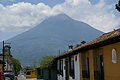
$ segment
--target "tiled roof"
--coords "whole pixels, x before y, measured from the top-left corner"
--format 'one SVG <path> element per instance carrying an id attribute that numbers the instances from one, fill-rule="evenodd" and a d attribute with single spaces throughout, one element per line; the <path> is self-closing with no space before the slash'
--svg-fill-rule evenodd
<path id="1" fill-rule="evenodd" d="M 90 41 L 90 42 L 84 44 L 76 48 L 75 50 L 85 47 L 96 44 L 101 42 L 106 41 L 110 39 L 112 39 L 116 37 L 120 36 L 120 29 L 118 29 L 111 32 L 107 33 L 106 33 L 100 36 L 95 39 Z"/>
<path id="2" fill-rule="evenodd" d="M 91 40 L 91 41 L 81 45 L 78 47 L 70 51 L 64 53 L 57 57 L 58 58 L 63 57 L 69 55 L 71 55 L 74 51 L 81 50 L 88 47 L 89 46 L 91 46 L 102 42 L 106 42 L 107 40 L 111 40 L 115 38 L 116 37 L 118 37 L 119 38 L 119 42 L 120 42 L 120 29 L 116 29 L 118 30 L 115 30 L 111 32 L 106 33 L 100 36 L 93 40 Z M 75 53 L 74 52 L 74 54 L 75 54 Z"/>

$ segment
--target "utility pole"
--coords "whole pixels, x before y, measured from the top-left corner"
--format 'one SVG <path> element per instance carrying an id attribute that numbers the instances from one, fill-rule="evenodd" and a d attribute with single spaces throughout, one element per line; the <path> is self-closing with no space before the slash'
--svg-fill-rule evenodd
<path id="1" fill-rule="evenodd" d="M 12 43 L 5 43 L 3 40 L 3 47 L 2 52 L 3 58 L 3 62 L 5 62 L 5 44 L 10 45 Z M 4 73 L 5 69 L 4 67 L 6 66 L 3 66 L 2 68 Z M 10 54 L 10 51 L 9 52 Z M 6 63 L 6 65 L 7 65 L 7 64 Z"/>
<path id="2" fill-rule="evenodd" d="M 61 52 L 59 48 L 59 56 Z"/>
<path id="3" fill-rule="evenodd" d="M 3 63 L 5 61 L 4 58 L 4 40 L 3 42 L 3 47 L 2 51 L 3 57 Z M 4 64 L 3 66 L 3 73 L 4 71 Z"/>

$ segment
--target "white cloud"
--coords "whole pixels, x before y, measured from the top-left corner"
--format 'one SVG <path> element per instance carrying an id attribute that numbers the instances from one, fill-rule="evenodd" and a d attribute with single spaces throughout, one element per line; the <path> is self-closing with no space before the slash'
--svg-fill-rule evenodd
<path id="1" fill-rule="evenodd" d="M 1 14 L 0 19 L 0 30 L 4 31 L 5 30 L 16 29 L 20 30 L 19 29 L 21 30 L 21 28 L 28 27 L 28 28 L 33 26 L 39 23 L 41 23 L 39 22 L 50 15 L 51 14 L 47 14 L 50 12 L 51 8 L 48 6 L 42 3 L 36 4 L 38 5 L 33 5 L 29 3 L 25 3 L 24 2 L 16 4 L 15 4 L 8 6 L 4 7 L 6 6 L 0 5 L 0 16 Z"/>
<path id="2" fill-rule="evenodd" d="M 52 8 L 47 5 L 46 5 L 42 3 L 37 4 L 25 3 L 23 2 L 15 4 L 8 6 L 3 6 L 1 3 L 0 8 L 0 31 L 15 30 L 19 30 L 28 29 L 36 25 L 46 18 L 47 17 L 61 13 L 65 13 L 75 19 L 81 21 L 85 22 L 91 25 L 95 28 L 106 32 L 111 30 L 117 26 L 119 25 L 120 19 L 120 18 L 115 15 L 114 12 L 114 8 L 113 10 L 114 4 L 110 4 L 108 5 L 105 0 L 100 0 L 99 4 L 93 5 L 88 1 L 90 0 L 65 0 L 65 2 L 57 5 Z"/>
<path id="3" fill-rule="evenodd" d="M 116 29 L 116 26 L 120 25 L 120 18 L 114 14 L 114 4 L 109 4 L 109 5 L 105 3 L 107 1 L 103 0 L 99 0 L 101 1 L 97 4 L 96 5 L 92 5 L 89 1 L 89 0 L 69 0 L 67 1 L 61 5 L 58 5 L 54 7 L 56 11 L 57 13 L 57 11 L 66 13 L 67 14 L 73 18 L 77 20 L 85 22 L 89 24 L 95 28 L 100 30 L 106 32 L 113 30 L 115 27 Z M 77 2 L 76 5 L 74 1 L 78 1 Z M 69 4 L 70 3 L 72 4 Z"/>
<path id="4" fill-rule="evenodd" d="M 1 1 L 6 1 L 13 2 L 15 0 L 0 0 Z"/>

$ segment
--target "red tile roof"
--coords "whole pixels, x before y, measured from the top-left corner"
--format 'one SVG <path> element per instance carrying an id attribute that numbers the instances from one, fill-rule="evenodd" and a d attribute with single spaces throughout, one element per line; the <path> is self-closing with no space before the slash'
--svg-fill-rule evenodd
<path id="1" fill-rule="evenodd" d="M 93 40 L 91 40 L 91 41 L 79 46 L 79 47 L 76 48 L 70 51 L 64 53 L 57 57 L 58 58 L 63 57 L 69 55 L 71 55 L 74 51 L 81 50 L 89 46 L 91 46 L 102 42 L 106 42 L 108 40 L 115 39 L 113 38 L 118 37 L 119 38 L 119 42 L 120 42 L 120 29 L 116 29 L 118 30 L 115 30 L 111 32 L 106 33 L 100 36 Z"/>
<path id="2" fill-rule="evenodd" d="M 100 36 L 95 39 L 90 41 L 90 42 L 84 44 L 76 48 L 75 50 L 78 49 L 92 45 L 97 44 L 95 43 L 99 43 L 105 41 L 109 39 L 112 39 L 116 37 L 120 36 L 120 29 L 118 29 L 111 32 L 107 33 L 106 33 Z"/>

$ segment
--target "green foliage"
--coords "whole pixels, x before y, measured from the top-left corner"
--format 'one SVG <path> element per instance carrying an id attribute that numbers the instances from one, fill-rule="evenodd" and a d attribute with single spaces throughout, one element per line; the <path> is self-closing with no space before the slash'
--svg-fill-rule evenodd
<path id="1" fill-rule="evenodd" d="M 81 45 L 86 43 L 86 41 L 82 41 L 81 43 L 76 45 L 75 48 L 76 48 L 80 46 L 81 46 Z"/>
<path id="2" fill-rule="evenodd" d="M 19 71 L 22 69 L 21 64 L 18 59 L 13 58 L 12 60 L 13 64 L 14 71 L 15 75 L 18 75 Z"/>
<path id="3" fill-rule="evenodd" d="M 74 47 L 76 48 L 82 45 L 83 44 L 78 44 Z"/>
<path id="4" fill-rule="evenodd" d="M 51 63 L 55 57 L 56 56 L 47 56 L 43 57 L 40 61 L 39 60 L 40 66 L 45 66 Z"/>
<path id="5" fill-rule="evenodd" d="M 35 68 L 33 67 L 25 67 L 24 70 L 35 70 Z"/>
<path id="6" fill-rule="evenodd" d="M 85 44 L 86 42 L 87 41 L 82 41 L 81 44 Z"/>
<path id="7" fill-rule="evenodd" d="M 120 13 L 120 0 L 119 1 L 117 5 L 116 3 L 116 8 Z"/>

